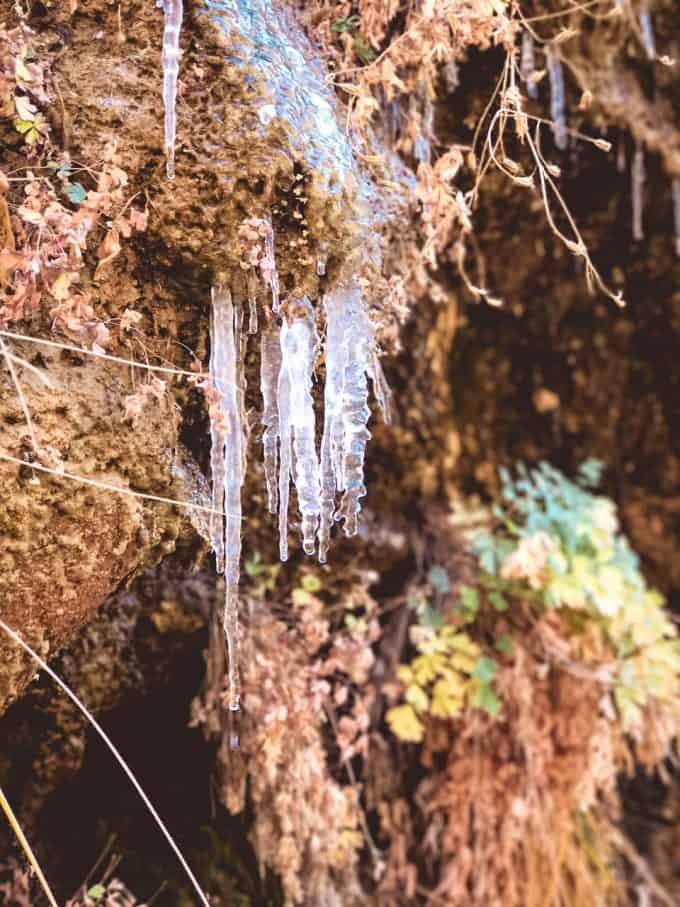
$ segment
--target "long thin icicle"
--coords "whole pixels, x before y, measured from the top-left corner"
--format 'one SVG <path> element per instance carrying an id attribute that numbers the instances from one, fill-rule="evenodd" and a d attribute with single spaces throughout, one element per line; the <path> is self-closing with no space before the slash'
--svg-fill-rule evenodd
<path id="1" fill-rule="evenodd" d="M 287 302 L 280 337 L 282 358 L 279 385 L 279 420 L 281 435 L 280 504 L 281 551 L 287 550 L 285 543 L 287 516 L 287 487 L 285 501 L 282 486 L 288 484 L 291 465 L 291 439 L 295 457 L 294 479 L 300 512 L 304 551 L 308 554 L 314 553 L 316 535 L 321 507 L 319 465 L 315 443 L 315 417 L 311 390 L 316 340 L 313 311 L 310 300 L 291 297 Z"/>
<path id="2" fill-rule="evenodd" d="M 290 378 L 287 368 L 280 368 L 277 392 L 279 447 L 279 548 L 280 560 L 284 562 L 288 560 L 288 515 L 290 484 L 292 469 L 292 435 L 290 405 Z"/>
<path id="3" fill-rule="evenodd" d="M 343 400 L 342 404 L 343 440 L 342 480 L 341 487 L 344 493 L 336 519 L 344 519 L 344 532 L 349 538 L 358 532 L 358 514 L 361 508 L 359 501 L 366 493 L 364 481 L 364 466 L 365 446 L 371 436 L 366 425 L 371 415 L 368 405 L 368 382 L 367 377 L 370 367 L 370 357 L 372 342 L 372 326 L 368 317 L 360 291 L 358 287 L 352 289 L 347 298 L 345 337 L 348 349 L 343 376 Z"/>
<path id="4" fill-rule="evenodd" d="M 213 302 L 211 317 L 211 348 L 209 370 L 211 392 L 215 397 L 210 406 L 211 463 L 212 485 L 211 505 L 213 511 L 210 515 L 210 532 L 211 546 L 215 554 L 217 573 L 223 574 L 225 561 L 224 526 L 222 515 L 224 498 L 225 467 L 224 450 L 227 442 L 226 431 L 222 415 L 222 404 L 219 398 L 218 376 L 224 373 L 224 344 L 217 341 L 223 326 L 218 320 L 215 303 L 216 293 L 212 290 Z"/>
<path id="5" fill-rule="evenodd" d="M 525 85 L 530 98 L 536 99 L 538 95 L 538 87 L 534 79 L 535 69 L 535 56 L 534 39 L 531 33 L 526 29 L 522 35 L 520 66 L 520 73 Z"/>
<path id="6" fill-rule="evenodd" d="M 275 256 L 274 231 L 273 225 L 269 221 L 267 230 L 264 237 L 265 253 L 265 258 L 261 266 L 261 270 L 265 281 L 270 288 L 272 296 L 272 311 L 278 314 L 280 305 L 280 288 Z"/>
<path id="7" fill-rule="evenodd" d="M 656 51 L 653 24 L 650 10 L 646 3 L 640 9 L 639 20 L 643 43 L 648 57 L 651 61 L 656 59 Z"/>
<path id="8" fill-rule="evenodd" d="M 281 362 L 281 346 L 278 326 L 273 325 L 262 332 L 261 338 L 260 383 L 263 400 L 263 419 L 264 430 L 262 439 L 264 467 L 268 499 L 268 508 L 270 513 L 275 514 L 278 506 L 277 477 L 279 423 L 277 394 Z"/>
<path id="9" fill-rule="evenodd" d="M 645 174 L 644 149 L 642 145 L 637 144 L 634 152 L 631 170 L 632 210 L 632 233 L 635 241 L 640 241 L 644 239 L 643 218 L 643 205 Z"/>
<path id="10" fill-rule="evenodd" d="M 343 427 L 342 420 L 343 382 L 348 349 L 344 334 L 344 316 L 348 291 L 342 286 L 334 289 L 325 299 L 325 306 L 327 323 L 325 351 L 326 378 L 324 400 L 324 426 L 321 447 L 321 506 L 319 536 L 319 562 L 326 563 L 330 539 L 330 532 L 334 517 L 336 492 L 341 479 Z"/>
<path id="11" fill-rule="evenodd" d="M 546 49 L 546 57 L 550 87 L 551 105 L 551 117 L 553 121 L 553 133 L 556 147 L 560 150 L 566 150 L 568 143 L 568 136 L 565 115 L 565 99 L 564 78 L 561 60 L 558 53 L 549 45 Z"/>
<path id="12" fill-rule="evenodd" d="M 238 709 L 240 696 L 238 602 L 238 588 L 240 568 L 242 515 L 241 506 L 241 488 L 243 481 L 245 454 L 242 418 L 242 402 L 241 345 L 240 330 L 243 314 L 235 312 L 230 291 L 222 286 L 212 291 L 212 327 L 211 378 L 219 397 L 216 414 L 211 420 L 211 433 L 217 448 L 212 450 L 212 465 L 217 468 L 217 480 L 221 485 L 223 512 L 222 539 L 218 539 L 219 532 L 211 532 L 216 553 L 218 572 L 225 572 L 225 604 L 223 620 L 229 659 L 229 708 L 234 711 Z M 217 492 L 213 492 L 214 498 L 221 492 L 218 484 Z M 223 553 L 223 558 L 220 562 L 218 552 Z"/>
<path id="13" fill-rule="evenodd" d="M 163 86 L 163 96 L 165 111 L 165 125 L 166 170 L 168 179 L 174 179 L 175 173 L 176 110 L 177 89 L 179 66 L 179 46 L 183 14 L 183 0 L 160 0 L 164 13 L 164 24 L 162 54 Z"/>

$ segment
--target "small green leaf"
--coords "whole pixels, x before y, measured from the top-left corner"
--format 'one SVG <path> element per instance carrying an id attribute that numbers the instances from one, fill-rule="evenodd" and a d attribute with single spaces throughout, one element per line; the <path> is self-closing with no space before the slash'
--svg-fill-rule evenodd
<path id="1" fill-rule="evenodd" d="M 318 592 L 322 587 L 322 583 L 316 575 L 312 574 L 307 574 L 302 577 L 301 586 L 306 592 L 313 593 Z"/>
<path id="2" fill-rule="evenodd" d="M 472 677 L 473 676 L 482 682 L 482 684 L 487 684 L 491 682 L 497 673 L 497 665 L 496 661 L 485 656 L 480 656 L 474 666 Z"/>
<path id="3" fill-rule="evenodd" d="M 331 26 L 331 32 L 340 33 L 348 31 L 352 31 L 356 29 L 360 23 L 360 17 L 356 14 L 348 16 L 342 17 L 335 20 Z"/>
<path id="4" fill-rule="evenodd" d="M 462 586 L 460 592 L 460 606 L 464 616 L 469 621 L 474 619 L 477 613 L 479 606 L 479 596 L 476 588 L 468 586 Z"/>
<path id="5" fill-rule="evenodd" d="M 259 552 L 255 552 L 252 558 L 245 561 L 245 570 L 247 574 L 252 577 L 257 577 L 263 570 L 261 563 L 261 556 Z"/>
<path id="6" fill-rule="evenodd" d="M 408 607 L 416 611 L 420 610 L 422 603 L 422 598 L 417 594 L 411 594 L 408 596 L 407 603 Z"/>
<path id="7" fill-rule="evenodd" d="M 507 611 L 509 606 L 506 600 L 501 593 L 497 591 L 489 592 L 489 600 L 494 608 L 498 611 L 501 612 Z"/>
<path id="8" fill-rule="evenodd" d="M 85 188 L 79 183 L 68 183 L 66 187 L 66 192 L 71 202 L 77 204 L 83 201 L 87 195 Z"/>
<path id="9" fill-rule="evenodd" d="M 422 615 L 422 624 L 436 631 L 442 628 L 445 622 L 441 612 L 427 604 Z"/>
<path id="10" fill-rule="evenodd" d="M 447 594 L 450 590 L 450 582 L 448 573 L 442 566 L 433 566 L 428 573 L 428 582 L 434 587 L 436 591 L 443 595 Z"/>
<path id="11" fill-rule="evenodd" d="M 475 692 L 473 699 L 473 705 L 486 711 L 490 716 L 495 717 L 499 713 L 501 706 L 501 701 L 494 689 L 489 684 L 482 684 Z"/>
<path id="12" fill-rule="evenodd" d="M 510 636 L 506 634 L 504 634 L 497 639 L 495 643 L 495 648 L 500 652 L 505 654 L 510 652 L 512 648 L 512 640 Z"/>
<path id="13" fill-rule="evenodd" d="M 90 888 L 87 892 L 87 897 L 93 900 L 97 901 L 101 899 L 104 895 L 106 891 L 105 887 L 101 884 L 96 884 Z"/>
<path id="14" fill-rule="evenodd" d="M 374 61 L 377 55 L 374 49 L 364 35 L 359 31 L 355 36 L 353 46 L 354 51 L 362 63 L 368 64 Z"/>

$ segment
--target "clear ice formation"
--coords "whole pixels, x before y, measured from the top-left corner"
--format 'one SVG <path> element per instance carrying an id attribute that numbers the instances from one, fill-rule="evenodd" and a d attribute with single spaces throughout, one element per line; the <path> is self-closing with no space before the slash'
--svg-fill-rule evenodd
<path id="1" fill-rule="evenodd" d="M 280 305 L 280 295 L 279 278 L 276 266 L 274 239 L 274 232 L 273 228 L 270 224 L 265 237 L 265 259 L 266 263 L 265 268 L 266 273 L 265 280 L 270 288 L 272 297 L 272 311 L 278 314 Z"/>
<path id="2" fill-rule="evenodd" d="M 538 94 L 538 88 L 536 83 L 533 78 L 535 70 L 535 54 L 534 39 L 532 35 L 529 31 L 525 30 L 522 35 L 520 66 L 520 71 L 521 77 L 525 84 L 529 97 L 536 100 Z"/>
<path id="3" fill-rule="evenodd" d="M 353 282 L 348 286 L 337 286 L 325 299 L 327 324 L 326 345 L 326 381 L 324 401 L 324 427 L 321 446 L 321 510 L 319 530 L 319 559 L 323 564 L 327 558 L 331 527 L 334 520 L 344 520 L 344 531 L 347 536 L 355 535 L 358 529 L 357 520 L 360 509 L 359 499 L 366 494 L 363 472 L 365 446 L 370 436 L 367 425 L 370 414 L 368 406 L 368 374 L 372 377 L 377 398 L 387 418 L 389 414 L 389 391 L 381 369 L 375 365 L 372 328 L 358 284 Z M 339 509 L 334 511 L 337 492 L 344 492 Z"/>
<path id="4" fill-rule="evenodd" d="M 281 557 L 288 557 L 288 514 L 291 481 L 295 487 L 305 552 L 314 553 L 318 537 L 320 559 L 326 558 L 332 523 L 344 518 L 346 534 L 355 532 L 360 498 L 364 493 L 363 460 L 369 414 L 367 399 L 369 377 L 382 408 L 389 405 L 389 393 L 375 356 L 372 333 L 358 286 L 353 281 L 332 291 L 326 303 L 337 312 L 325 345 L 329 377 L 334 459 L 324 475 L 333 484 L 322 489 L 322 470 L 316 444 L 312 383 L 317 346 L 317 324 L 324 321 L 308 300 L 283 299 L 275 263 L 274 225 L 265 235 L 260 277 L 271 292 L 271 304 L 258 307 L 257 286 L 247 284 L 242 303 L 232 299 L 226 287 L 213 291 L 210 411 L 212 485 L 210 538 L 219 572 L 224 573 L 226 589 L 224 627 L 229 652 L 230 706 L 238 709 L 238 598 L 242 486 L 245 473 L 246 436 L 242 330 L 260 334 L 260 387 L 262 395 L 263 453 L 268 509 L 278 515 Z M 356 198 L 353 213 L 362 249 L 353 258 L 371 258 L 379 264 L 370 187 L 361 175 L 318 54 L 301 33 L 289 8 L 264 0 L 198 0 L 212 23 L 223 32 L 230 62 L 247 72 L 256 71 L 258 115 L 249 128 L 271 149 L 301 163 L 310 177 L 310 192 L 332 199 Z M 177 0 L 163 0 L 166 25 L 164 40 L 164 90 L 168 170 L 171 174 L 175 131 L 174 115 L 181 8 Z M 316 268 L 324 279 L 330 250 L 319 241 Z M 400 130 L 400 110 L 393 102 L 394 137 Z M 249 104 L 253 86 L 243 84 L 244 102 Z M 216 176 L 221 177 L 221 161 L 215 160 Z M 223 128 L 217 119 L 205 127 Z M 232 161 L 223 165 L 230 176 Z"/>
<path id="5" fill-rule="evenodd" d="M 183 15 L 183 0 L 160 0 L 159 5 L 163 7 L 164 13 L 164 25 L 162 51 L 163 95 L 165 112 L 164 127 L 165 131 L 166 165 L 167 176 L 169 180 L 174 179 L 175 171 L 176 109 L 177 88 L 179 67 L 179 45 Z"/>
<path id="6" fill-rule="evenodd" d="M 632 211 L 632 233 L 635 241 L 640 241 L 644 239 L 643 218 L 643 202 L 645 175 L 645 171 L 644 150 L 642 145 L 636 144 L 632 162 L 631 173 Z"/>
<path id="7" fill-rule="evenodd" d="M 342 452 L 343 430 L 342 419 L 343 383 L 348 350 L 344 335 L 345 324 L 344 320 L 346 289 L 340 286 L 326 296 L 325 305 L 327 326 L 325 351 L 326 361 L 326 377 L 324 399 L 324 423 L 321 447 L 321 508 L 319 534 L 319 559 L 322 564 L 326 562 L 335 510 L 336 493 L 342 482 Z"/>
<path id="8" fill-rule="evenodd" d="M 348 292 L 345 309 L 346 329 L 344 339 L 348 349 L 344 364 L 342 399 L 342 467 L 338 489 L 344 492 L 336 520 L 344 519 L 344 531 L 347 536 L 355 536 L 358 530 L 358 514 L 362 508 L 358 500 L 366 494 L 364 479 L 364 460 L 366 443 L 371 436 L 367 428 L 370 411 L 368 404 L 368 374 L 370 366 L 372 327 L 365 308 L 363 298 L 357 286 Z"/>
<path id="9" fill-rule="evenodd" d="M 650 60 L 656 60 L 656 50 L 653 26 L 651 14 L 648 7 L 645 3 L 640 10 L 639 20 L 643 43 L 647 55 Z"/>
<path id="10" fill-rule="evenodd" d="M 288 517 L 291 480 L 296 490 L 304 552 L 314 554 L 318 537 L 320 562 L 326 562 L 333 522 L 343 520 L 345 534 L 352 537 L 357 531 L 361 497 L 365 496 L 364 471 L 365 444 L 370 440 L 368 394 L 369 378 L 386 422 L 390 420 L 390 392 L 374 348 L 373 331 L 358 282 L 337 286 L 325 299 L 326 315 L 324 421 L 319 459 L 316 446 L 316 421 L 311 387 L 318 344 L 314 310 L 309 299 L 290 297 L 282 306 L 281 327 L 273 320 L 262 328 L 260 343 L 260 387 L 263 403 L 263 456 L 268 512 L 278 514 L 280 559 L 288 559 Z M 211 408 L 212 519 L 209 532 L 218 572 L 224 573 L 227 587 L 226 629 L 236 641 L 236 591 L 239 576 L 241 507 L 241 489 L 245 474 L 245 401 L 243 313 L 226 289 L 213 290 L 212 343 L 210 373 L 215 401 Z M 336 510 L 336 498 L 341 494 L 341 500 Z"/>
<path id="11" fill-rule="evenodd" d="M 553 133 L 556 147 L 560 150 L 566 150 L 568 143 L 568 136 L 565 115 L 565 93 L 562 63 L 556 51 L 550 47 L 546 47 L 546 57 L 550 87 L 551 115 L 553 122 Z"/>
<path id="12" fill-rule="evenodd" d="M 276 514 L 278 510 L 278 493 L 277 476 L 279 427 L 278 404 L 278 388 L 281 359 L 280 332 L 278 326 L 272 325 L 262 331 L 261 340 L 260 369 L 260 383 L 263 402 L 263 413 L 262 418 L 264 429 L 262 441 L 263 449 L 264 468 L 268 500 L 268 509 L 271 514 Z"/>
<path id="13" fill-rule="evenodd" d="M 225 576 L 225 602 L 223 621 L 229 660 L 229 706 L 233 711 L 239 708 L 240 684 L 238 668 L 239 635 L 238 616 L 238 592 L 241 546 L 241 488 L 244 476 L 245 452 L 241 330 L 242 312 L 233 305 L 230 291 L 222 286 L 212 290 L 212 315 L 210 377 L 216 399 L 213 405 L 210 423 L 211 436 L 212 498 L 213 511 L 210 530 L 211 543 L 216 556 L 216 570 Z"/>
<path id="14" fill-rule="evenodd" d="M 311 388 L 317 342 L 313 310 L 309 300 L 291 297 L 287 302 L 280 333 L 281 361 L 278 389 L 278 406 L 280 441 L 279 493 L 280 497 L 280 555 L 282 560 L 287 560 L 287 509 L 290 478 L 293 474 L 301 519 L 304 552 L 313 555 L 320 512 L 320 488 L 319 465 L 315 442 L 315 416 Z"/>
<path id="15" fill-rule="evenodd" d="M 323 433 L 319 460 L 316 447 L 316 427 L 312 383 L 318 343 L 314 310 L 309 298 L 290 297 L 281 304 L 281 326 L 274 317 L 262 326 L 260 342 L 260 386 L 263 402 L 263 457 L 269 512 L 278 515 L 280 559 L 288 559 L 288 516 L 291 480 L 296 490 L 304 552 L 313 555 L 318 537 L 319 562 L 326 563 L 333 522 L 343 520 L 346 536 L 357 534 L 361 498 L 365 495 L 364 472 L 365 445 L 371 437 L 367 425 L 369 419 L 368 384 L 370 378 L 379 406 L 388 422 L 391 394 L 374 349 L 373 330 L 359 285 L 355 280 L 332 289 L 325 299 L 326 323 L 326 374 Z M 246 471 L 247 424 L 245 410 L 245 349 L 244 310 L 225 287 L 212 289 L 211 344 L 209 379 L 212 488 L 209 525 L 196 513 L 197 530 L 208 535 L 216 560 L 216 568 L 225 578 L 223 622 L 229 662 L 229 709 L 237 711 L 240 699 L 238 593 L 242 519 L 241 491 Z M 186 480 L 186 474 L 178 468 L 177 477 Z"/>

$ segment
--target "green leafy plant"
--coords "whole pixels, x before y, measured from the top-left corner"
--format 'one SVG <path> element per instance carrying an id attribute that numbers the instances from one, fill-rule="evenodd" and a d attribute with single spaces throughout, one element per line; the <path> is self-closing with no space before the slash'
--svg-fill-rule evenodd
<path id="1" fill-rule="evenodd" d="M 614 503 L 593 490 L 600 480 L 601 463 L 591 460 L 583 464 L 574 482 L 545 462 L 530 471 L 520 465 L 517 480 L 501 469 L 503 505 L 494 510 L 499 523 L 494 532 L 479 534 L 472 545 L 482 569 L 480 580 L 487 590 L 488 597 L 509 595 L 533 602 L 541 609 L 559 609 L 566 621 L 573 650 L 584 663 L 594 659 L 604 646 L 612 656 L 608 666 L 615 699 L 625 727 L 631 728 L 639 722 L 643 707 L 654 698 L 672 704 L 680 691 L 680 646 L 675 629 L 664 608 L 663 596 L 647 587 L 637 557 L 620 531 Z"/>
<path id="2" fill-rule="evenodd" d="M 467 633 L 459 631 L 451 625 L 444 625 L 435 631 L 421 626 L 415 629 L 420 631 L 413 634 L 419 654 L 407 665 L 399 666 L 398 676 L 404 687 L 404 703 L 388 710 L 387 719 L 395 735 L 406 741 L 417 742 L 422 739 L 424 731 L 422 719 L 426 714 L 440 718 L 454 718 L 468 705 L 481 708 L 493 716 L 499 713 L 501 702 L 492 685 L 497 671 L 497 662 L 481 653 L 480 647 Z"/>
<path id="3" fill-rule="evenodd" d="M 515 480 L 507 470 L 501 470 L 502 503 L 493 509 L 497 522 L 494 530 L 478 534 L 472 544 L 481 568 L 475 586 L 462 586 L 448 617 L 423 594 L 414 595 L 408 600 L 418 617 L 410 635 L 419 655 L 398 669 L 404 701 L 390 710 L 386 717 L 394 733 L 404 740 L 416 742 L 423 738 L 425 717 L 454 718 L 467 708 L 480 708 L 495 717 L 502 705 L 494 686 L 499 664 L 474 640 L 480 615 L 485 614 L 485 633 L 495 614 L 503 618 L 503 631 L 493 642 L 495 651 L 511 659 L 514 646 L 508 623 L 515 607 L 522 605 L 522 620 L 526 623 L 527 605 L 537 621 L 550 610 L 559 615 L 557 630 L 570 661 L 586 669 L 611 691 L 624 728 L 633 731 L 641 722 L 645 707 L 655 702 L 678 713 L 680 698 L 680 641 L 659 593 L 647 587 L 638 560 L 620 530 L 614 502 L 594 492 L 603 467 L 594 459 L 583 464 L 573 482 L 549 464 L 542 463 L 532 470 L 520 465 Z M 432 595 L 446 598 L 451 589 L 450 577 L 442 567 L 431 567 L 427 578 Z"/>
<path id="4" fill-rule="evenodd" d="M 356 30 L 359 26 L 361 20 L 359 15 L 354 14 L 352 15 L 340 17 L 334 21 L 331 27 L 331 31 L 335 33 L 351 32 Z"/>
<path id="5" fill-rule="evenodd" d="M 246 560 L 244 564 L 245 574 L 253 580 L 256 590 L 259 595 L 264 596 L 267 592 L 271 592 L 275 589 L 277 578 L 281 568 L 281 563 L 272 564 L 268 564 L 263 561 L 260 552 L 256 551 L 251 558 Z"/>

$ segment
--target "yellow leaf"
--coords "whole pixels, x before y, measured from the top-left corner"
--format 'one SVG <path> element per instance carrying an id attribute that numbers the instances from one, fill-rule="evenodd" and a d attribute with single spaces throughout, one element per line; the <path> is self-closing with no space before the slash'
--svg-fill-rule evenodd
<path id="1" fill-rule="evenodd" d="M 387 713 L 387 720 L 393 733 L 402 740 L 406 742 L 420 742 L 423 738 L 424 728 L 415 711 L 411 705 L 406 704 L 389 709 Z"/>
<path id="2" fill-rule="evenodd" d="M 405 684 L 410 684 L 413 678 L 413 673 L 410 667 L 406 665 L 400 665 L 397 670 L 397 675 L 399 679 Z"/>
<path id="3" fill-rule="evenodd" d="M 445 718 L 455 717 L 463 707 L 465 694 L 465 685 L 458 679 L 457 681 L 450 678 L 438 680 L 434 687 L 432 698 L 431 712 L 433 716 Z"/>
<path id="4" fill-rule="evenodd" d="M 412 684 L 407 687 L 405 694 L 406 702 L 412 706 L 416 712 L 426 712 L 429 706 L 429 701 L 428 697 L 421 687 L 415 684 Z"/>

